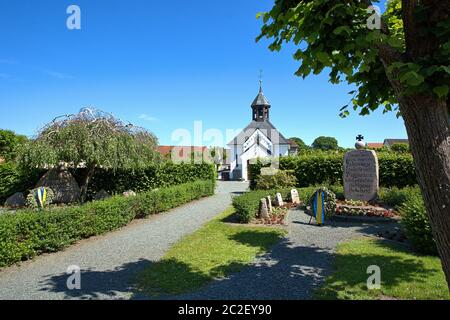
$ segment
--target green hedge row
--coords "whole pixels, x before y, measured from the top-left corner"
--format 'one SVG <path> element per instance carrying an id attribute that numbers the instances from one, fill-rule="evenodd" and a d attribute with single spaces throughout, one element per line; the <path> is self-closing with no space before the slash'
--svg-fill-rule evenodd
<path id="1" fill-rule="evenodd" d="M 310 154 L 297 156 L 285 157 L 280 157 L 280 170 L 292 170 L 298 181 L 298 187 L 305 187 L 323 184 L 331 185 L 343 183 L 343 160 L 344 154 L 340 153 L 338 154 Z M 380 185 L 384 187 L 397 187 L 401 188 L 418 184 L 417 183 L 412 155 L 408 154 L 379 153 Z M 249 166 L 250 186 L 253 190 L 256 186 L 256 180 L 260 173 L 263 166 L 268 166 L 261 161 Z"/>
<path id="2" fill-rule="evenodd" d="M 215 184 L 212 180 L 193 182 L 146 192 L 133 197 L 126 198 L 122 196 L 116 196 L 103 201 L 91 202 L 81 206 L 64 207 L 43 211 L 23 210 L 12 213 L 0 214 L 0 267 L 7 266 L 23 260 L 27 260 L 41 253 L 58 251 L 81 239 L 102 234 L 121 227 L 127 224 L 135 218 L 141 218 L 168 210 L 196 199 L 214 194 Z"/>
<path id="3" fill-rule="evenodd" d="M 105 190 L 110 194 L 120 194 L 128 190 L 132 190 L 136 192 L 141 192 L 157 188 L 167 187 L 199 180 L 209 180 L 214 181 L 216 177 L 216 173 L 214 165 L 206 164 L 174 164 L 169 162 L 159 165 L 151 166 L 141 171 L 97 169 L 88 189 L 88 199 L 92 199 L 95 194 L 101 190 Z M 0 203 L 3 203 L 8 197 L 17 192 L 24 192 L 34 187 L 37 183 L 39 178 L 46 172 L 42 170 L 26 171 L 21 169 L 16 165 L 12 163 L 0 165 Z M 84 173 L 85 169 L 71 170 L 79 184 Z"/>

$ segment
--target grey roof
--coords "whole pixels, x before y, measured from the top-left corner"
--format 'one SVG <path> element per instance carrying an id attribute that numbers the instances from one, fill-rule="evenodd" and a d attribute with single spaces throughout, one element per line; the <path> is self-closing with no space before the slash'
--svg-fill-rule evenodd
<path id="1" fill-rule="evenodd" d="M 394 144 L 409 144 L 409 140 L 407 139 L 385 139 L 384 141 L 384 145 L 387 145 L 392 146 Z"/>
<path id="2" fill-rule="evenodd" d="M 233 145 L 242 144 L 258 129 L 269 138 L 269 140 L 273 142 L 278 139 L 278 144 L 289 144 L 288 140 L 281 134 L 269 120 L 263 121 L 253 121 L 239 134 L 227 145 Z"/>
<path id="3" fill-rule="evenodd" d="M 262 90 L 262 88 L 261 86 L 258 94 L 254 100 L 252 104 L 252 108 L 254 106 L 270 106 L 270 103 L 265 96 Z"/>

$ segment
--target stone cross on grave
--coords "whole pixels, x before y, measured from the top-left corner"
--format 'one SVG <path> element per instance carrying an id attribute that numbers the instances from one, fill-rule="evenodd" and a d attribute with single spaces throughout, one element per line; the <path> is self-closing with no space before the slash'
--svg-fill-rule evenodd
<path id="1" fill-rule="evenodd" d="M 363 137 L 360 133 L 356 138 L 357 141 L 363 141 L 364 139 L 364 135 Z"/>

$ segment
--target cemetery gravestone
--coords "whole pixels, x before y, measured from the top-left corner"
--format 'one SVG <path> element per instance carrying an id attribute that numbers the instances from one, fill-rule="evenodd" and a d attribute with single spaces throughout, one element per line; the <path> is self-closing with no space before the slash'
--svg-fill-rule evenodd
<path id="1" fill-rule="evenodd" d="M 270 196 L 267 196 L 266 198 L 268 209 L 269 214 L 272 213 L 272 201 Z"/>
<path id="2" fill-rule="evenodd" d="M 283 199 L 282 198 L 281 193 L 277 193 L 276 196 L 275 202 L 277 207 L 280 207 L 284 205 Z"/>
<path id="3" fill-rule="evenodd" d="M 291 192 L 291 199 L 293 204 L 300 204 L 300 200 L 298 192 L 296 189 L 292 189 Z"/>
<path id="4" fill-rule="evenodd" d="M 267 200 L 266 198 L 262 198 L 260 201 L 259 213 L 259 217 L 262 219 L 268 219 L 269 217 L 269 212 L 267 204 Z"/>

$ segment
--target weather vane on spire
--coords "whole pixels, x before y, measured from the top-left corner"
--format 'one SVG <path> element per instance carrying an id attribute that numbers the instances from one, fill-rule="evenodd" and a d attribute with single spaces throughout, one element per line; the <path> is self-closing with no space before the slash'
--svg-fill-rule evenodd
<path id="1" fill-rule="evenodd" d="M 262 91 L 262 85 L 263 79 L 262 81 L 263 75 L 263 71 L 264 70 L 260 69 L 259 75 L 260 91 Z"/>

